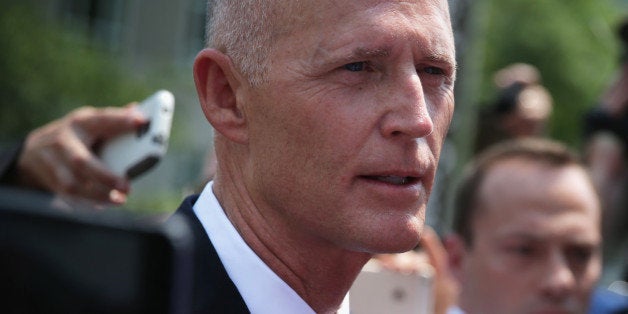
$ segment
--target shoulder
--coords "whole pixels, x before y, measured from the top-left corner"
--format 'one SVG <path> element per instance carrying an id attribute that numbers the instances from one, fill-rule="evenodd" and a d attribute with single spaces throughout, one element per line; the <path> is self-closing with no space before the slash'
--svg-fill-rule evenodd
<path id="1" fill-rule="evenodd" d="M 16 163 L 22 148 L 23 141 L 13 143 L 0 143 L 0 184 L 11 184 L 14 180 Z"/>
<path id="2" fill-rule="evenodd" d="M 185 198 L 179 207 L 169 221 L 172 221 L 173 217 L 181 218 L 186 221 L 194 239 L 193 262 L 193 295 L 194 313 L 249 313 L 244 301 L 233 282 L 228 275 L 221 261 L 204 228 L 195 213 L 193 207 L 198 199 L 199 195 L 192 195 Z"/>

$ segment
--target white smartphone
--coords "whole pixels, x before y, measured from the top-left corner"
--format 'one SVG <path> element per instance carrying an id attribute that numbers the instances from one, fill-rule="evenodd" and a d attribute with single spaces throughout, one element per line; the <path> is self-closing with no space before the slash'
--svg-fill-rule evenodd
<path id="1" fill-rule="evenodd" d="M 138 106 L 139 110 L 148 118 L 148 123 L 135 132 L 124 134 L 105 143 L 100 153 L 100 157 L 105 164 L 113 173 L 133 179 L 147 171 L 157 164 L 166 152 L 168 144 L 174 110 L 174 96 L 168 90 L 160 90 L 140 103 Z"/>
<path id="2" fill-rule="evenodd" d="M 374 314 L 378 313 L 413 314 L 431 314 L 434 310 L 434 296 L 432 288 L 433 283 L 434 271 L 432 267 L 426 267 L 422 273 L 404 274 L 381 268 L 375 264 L 367 263 L 358 276 L 351 289 L 349 294 L 350 306 L 352 314 Z"/>

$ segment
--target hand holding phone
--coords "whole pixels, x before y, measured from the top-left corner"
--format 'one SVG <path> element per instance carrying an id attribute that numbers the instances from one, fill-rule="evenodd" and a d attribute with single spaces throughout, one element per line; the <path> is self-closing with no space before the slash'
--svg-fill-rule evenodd
<path id="1" fill-rule="evenodd" d="M 164 90 L 160 90 L 139 104 L 138 109 L 148 118 L 148 122 L 134 133 L 128 133 L 113 139 L 106 143 L 101 151 L 100 157 L 105 164 L 113 173 L 133 179 L 155 166 L 166 152 L 170 133 L 174 108 L 174 96 L 168 91 Z"/>

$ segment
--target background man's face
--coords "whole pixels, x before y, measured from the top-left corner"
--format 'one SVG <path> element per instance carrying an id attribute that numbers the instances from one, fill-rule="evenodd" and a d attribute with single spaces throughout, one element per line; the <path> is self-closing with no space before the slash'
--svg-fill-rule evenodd
<path id="1" fill-rule="evenodd" d="M 479 211 L 472 224 L 473 240 L 472 247 L 467 249 L 462 263 L 463 291 L 460 305 L 470 313 L 540 313 L 544 311 L 555 313 L 584 313 L 588 305 L 589 296 L 600 274 L 600 252 L 599 205 L 593 189 L 582 169 L 572 166 L 555 169 L 521 160 L 505 160 L 494 166 L 489 172 L 480 190 Z"/>
<path id="2" fill-rule="evenodd" d="M 453 113 L 454 45 L 446 7 L 420 2 L 377 1 L 373 3 L 325 0 L 316 2 L 315 8 L 299 13 L 294 22 L 294 32 L 279 39 L 272 54 L 268 85 L 248 90 L 244 96 L 244 111 L 250 124 L 249 148 L 254 162 L 250 176 L 250 192 L 261 201 L 258 205 L 273 209 L 266 214 L 268 219 L 285 220 L 294 237 L 305 237 L 305 243 L 316 241 L 359 251 L 404 251 L 416 245 L 423 226 L 425 206 L 430 191 L 442 143 Z"/>

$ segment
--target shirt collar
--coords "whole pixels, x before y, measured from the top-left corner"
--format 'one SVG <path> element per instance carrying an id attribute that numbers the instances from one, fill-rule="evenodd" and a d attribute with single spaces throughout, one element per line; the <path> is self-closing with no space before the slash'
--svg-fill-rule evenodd
<path id="1" fill-rule="evenodd" d="M 253 313 L 267 314 L 276 313 L 314 313 L 310 306 L 287 284 L 267 266 L 245 242 L 227 217 L 212 190 L 213 182 L 209 182 L 205 187 L 193 207 L 194 211 L 204 228 L 230 278 L 234 283 L 242 296 L 249 310 Z"/>

